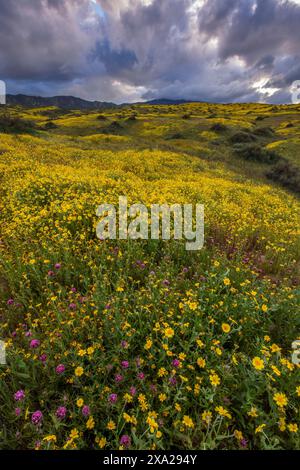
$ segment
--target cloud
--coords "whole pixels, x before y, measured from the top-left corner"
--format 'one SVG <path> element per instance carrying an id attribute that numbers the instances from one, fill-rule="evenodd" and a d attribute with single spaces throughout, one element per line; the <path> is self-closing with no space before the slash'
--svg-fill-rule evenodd
<path id="1" fill-rule="evenodd" d="M 3 79 L 30 80 L 70 80 L 76 75 L 85 74 L 84 67 L 86 63 L 86 56 L 90 49 L 94 33 L 90 27 L 89 22 L 91 14 L 89 1 L 70 0 L 66 1 L 52 0 L 38 0 L 23 2 L 16 0 L 0 0 L 0 74 Z"/>
<path id="2" fill-rule="evenodd" d="M 274 54 L 278 55 L 297 54 L 299 49 L 300 31 L 299 25 L 300 21 L 300 6 L 287 1 L 269 0 L 218 0 L 211 0 L 206 2 L 199 12 L 199 28 L 202 33 L 206 34 L 208 38 L 212 35 L 218 37 L 219 47 L 219 55 L 223 59 L 236 55 L 243 58 L 248 64 L 252 65 L 263 57 Z"/>
<path id="3" fill-rule="evenodd" d="M 300 79 L 299 43 L 300 39 L 300 1 L 296 0 L 81 0 L 29 0 L 25 2 L 0 0 L 0 78 L 8 82 L 9 91 L 37 93 L 48 95 L 59 94 L 74 94 L 86 98 L 120 102 L 163 97 L 223 102 L 234 101 L 290 101 L 289 87 L 294 80 Z"/>

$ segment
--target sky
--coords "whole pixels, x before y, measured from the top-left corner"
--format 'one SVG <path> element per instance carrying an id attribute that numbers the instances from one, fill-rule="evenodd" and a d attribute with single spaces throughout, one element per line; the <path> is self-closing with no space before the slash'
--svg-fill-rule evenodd
<path id="1" fill-rule="evenodd" d="M 0 79 L 6 82 L 8 93 L 21 93 L 40 96 L 71 95 L 90 100 L 111 101 L 118 103 L 142 101 L 163 98 L 218 102 L 265 102 L 277 104 L 291 102 L 291 84 L 300 78 L 300 0 L 0 0 Z"/>

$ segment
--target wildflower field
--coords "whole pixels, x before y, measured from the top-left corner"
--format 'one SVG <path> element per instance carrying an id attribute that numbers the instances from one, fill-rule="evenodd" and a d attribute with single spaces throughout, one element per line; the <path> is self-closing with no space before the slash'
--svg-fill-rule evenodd
<path id="1" fill-rule="evenodd" d="M 5 340 L 7 365 L 0 365 L 0 449 L 300 449 L 300 367 L 292 362 L 292 343 L 300 337 L 299 302 L 300 266 L 299 220 L 300 212 L 300 106 L 186 104 L 178 106 L 134 106 L 95 112 L 65 111 L 55 108 L 0 108 L 0 339 Z M 199 252 L 186 252 L 184 241 L 100 241 L 96 235 L 96 208 L 104 202 L 117 204 L 119 195 L 126 195 L 130 203 L 200 203 L 205 205 L 205 247 Z"/>

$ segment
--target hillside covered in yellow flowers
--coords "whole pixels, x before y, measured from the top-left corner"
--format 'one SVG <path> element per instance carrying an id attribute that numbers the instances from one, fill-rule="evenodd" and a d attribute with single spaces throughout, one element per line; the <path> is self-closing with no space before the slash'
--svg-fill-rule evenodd
<path id="1" fill-rule="evenodd" d="M 0 366 L 0 407 L 3 425 L 0 431 L 0 448 L 33 449 L 295 449 L 300 446 L 300 381 L 299 366 L 292 362 L 292 343 L 300 338 L 299 303 L 300 264 L 300 106 L 249 104 L 223 105 L 192 103 L 175 106 L 132 105 L 101 112 L 65 111 L 58 108 L 0 107 L 0 337 L 6 344 L 7 365 Z M 187 252 L 183 241 L 108 241 L 100 241 L 96 235 L 96 208 L 103 203 L 117 204 L 120 195 L 127 195 L 130 204 L 199 203 L 205 205 L 205 246 L 200 252 Z"/>

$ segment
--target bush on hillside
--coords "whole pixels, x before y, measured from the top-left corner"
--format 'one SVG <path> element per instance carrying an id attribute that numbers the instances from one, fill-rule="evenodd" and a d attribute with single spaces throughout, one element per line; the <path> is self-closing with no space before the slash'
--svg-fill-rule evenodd
<path id="1" fill-rule="evenodd" d="M 278 183 L 284 187 L 300 195 L 300 169 L 292 164 L 288 161 L 284 159 L 280 159 L 282 160 L 268 172 L 266 176 L 273 181 Z"/>
<path id="2" fill-rule="evenodd" d="M 274 135 L 274 130 L 272 128 L 268 127 L 262 127 L 255 129 L 254 132 L 255 135 L 261 137 L 273 137 Z"/>
<path id="3" fill-rule="evenodd" d="M 248 143 L 255 142 L 257 139 L 257 137 L 253 134 L 249 132 L 243 131 L 239 131 L 232 135 L 230 138 L 231 143 L 235 144 L 244 143 Z"/>
<path id="4" fill-rule="evenodd" d="M 0 116 L 0 132 L 7 133 L 19 133 L 30 132 L 36 127 L 35 124 L 30 121 L 5 113 Z"/>
<path id="5" fill-rule="evenodd" d="M 278 162 L 280 159 L 280 157 L 275 151 L 264 148 L 257 144 L 238 144 L 234 146 L 235 153 L 240 157 L 246 160 L 254 161 L 262 163 L 270 164 Z"/>

